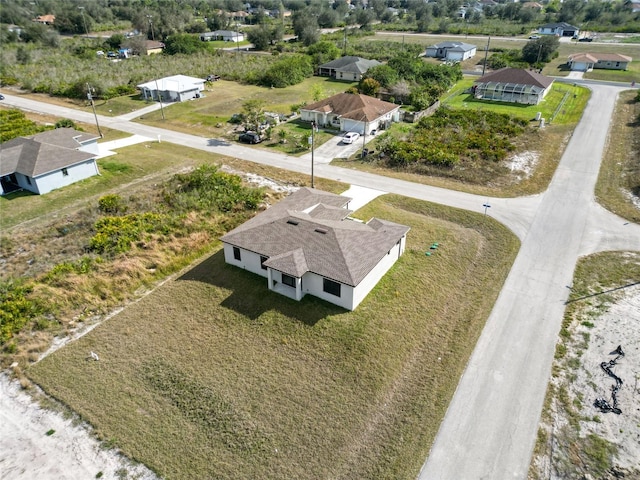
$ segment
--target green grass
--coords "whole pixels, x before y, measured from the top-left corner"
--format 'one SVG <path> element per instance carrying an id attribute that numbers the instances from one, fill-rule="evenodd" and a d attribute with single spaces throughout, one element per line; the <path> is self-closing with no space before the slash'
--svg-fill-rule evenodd
<path id="1" fill-rule="evenodd" d="M 265 279 L 225 264 L 220 249 L 81 338 L 28 369 L 29 376 L 91 423 L 101 438 L 110 440 L 129 457 L 141 461 L 166 478 L 414 478 L 426 456 L 456 385 L 518 249 L 518 240 L 501 225 L 480 215 L 395 196 L 383 196 L 356 213 L 365 220 L 373 215 L 412 226 L 406 253 L 353 313 L 308 296 L 298 303 L 266 290 Z M 428 257 L 423 252 L 436 240 L 440 245 L 435 255 Z M 86 362 L 89 350 L 100 354 L 100 362 Z"/>
<path id="2" fill-rule="evenodd" d="M 561 109 L 553 119 L 553 124 L 577 124 L 581 116 L 590 95 L 588 89 L 572 85 L 555 84 L 540 104 L 536 105 L 523 105 L 506 102 L 498 102 L 476 99 L 469 93 L 465 93 L 473 84 L 476 79 L 465 79 L 457 84 L 443 103 L 453 108 L 480 109 L 485 109 L 518 117 L 529 121 L 536 117 L 537 112 L 541 112 L 543 118 L 549 120 L 557 110 L 566 94 L 566 100 Z"/>

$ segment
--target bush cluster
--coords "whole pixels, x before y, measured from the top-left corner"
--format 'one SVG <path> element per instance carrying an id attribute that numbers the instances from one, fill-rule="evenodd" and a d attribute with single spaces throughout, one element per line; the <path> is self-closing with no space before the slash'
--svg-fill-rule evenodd
<path id="1" fill-rule="evenodd" d="M 0 282 L 0 345 L 4 346 L 7 342 L 29 322 L 37 317 L 43 310 L 41 306 L 33 299 L 28 296 L 33 291 L 33 287 L 29 284 L 17 281 L 8 281 L 6 282 Z"/>
<path id="2" fill-rule="evenodd" d="M 433 116 L 422 118 L 407 140 L 399 140 L 387 134 L 380 144 L 386 165 L 395 168 L 406 168 L 420 164 L 449 167 L 466 162 L 498 162 L 505 159 L 508 153 L 515 149 L 512 139 L 523 133 L 527 122 L 508 115 L 488 111 L 472 110 L 454 110 L 447 108 L 441 108 Z"/>

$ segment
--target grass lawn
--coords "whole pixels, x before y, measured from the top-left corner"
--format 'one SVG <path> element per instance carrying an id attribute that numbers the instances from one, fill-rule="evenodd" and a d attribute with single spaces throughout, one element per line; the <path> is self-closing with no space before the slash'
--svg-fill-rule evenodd
<path id="1" fill-rule="evenodd" d="M 299 303 L 267 291 L 264 278 L 225 264 L 221 249 L 77 340 L 29 368 L 27 374 L 52 395 L 68 405 L 94 426 L 97 434 L 135 460 L 143 462 L 165 478 L 180 479 L 207 478 L 414 478 L 427 454 L 472 349 L 504 281 L 519 246 L 517 239 L 499 224 L 484 216 L 396 196 L 382 196 L 356 213 L 365 220 L 374 215 L 411 226 L 406 253 L 353 313 L 307 296 Z M 441 245 L 431 257 L 424 252 L 434 241 Z M 89 351 L 99 353 L 100 362 L 86 361 Z"/>
<path id="2" fill-rule="evenodd" d="M 465 79 L 456 85 L 449 96 L 444 100 L 443 104 L 454 108 L 477 109 L 486 109 L 515 116 L 529 121 L 536 117 L 537 112 L 541 112 L 543 118 L 556 124 L 577 124 L 581 116 L 590 95 L 589 90 L 585 88 L 566 84 L 554 84 L 551 90 L 539 105 L 523 105 L 506 102 L 498 102 L 476 99 L 465 91 L 473 85 L 475 79 Z M 564 103 L 560 106 L 564 98 Z"/>

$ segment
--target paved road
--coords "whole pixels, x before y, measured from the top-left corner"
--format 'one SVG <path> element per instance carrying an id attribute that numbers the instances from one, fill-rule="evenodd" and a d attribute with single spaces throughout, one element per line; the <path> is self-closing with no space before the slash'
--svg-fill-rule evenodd
<path id="1" fill-rule="evenodd" d="M 492 205 L 489 214 L 508 226 L 522 240 L 522 247 L 460 382 L 429 457 L 420 474 L 420 480 L 525 479 L 528 468 L 549 376 L 556 341 L 577 257 L 598 251 L 623 249 L 640 250 L 640 226 L 628 223 L 595 204 L 593 191 L 615 99 L 621 88 L 605 85 L 592 85 L 593 94 L 580 124 L 574 132 L 548 190 L 543 194 L 513 199 L 487 198 L 388 178 L 320 163 L 314 170 L 318 176 L 479 212 L 486 201 Z M 101 125 L 128 132 L 178 144 L 305 173 L 310 172 L 310 162 L 306 159 L 281 155 L 212 139 L 207 139 L 132 123 L 123 119 L 100 117 Z M 6 103 L 90 123 L 94 121 L 93 115 L 7 95 Z"/>

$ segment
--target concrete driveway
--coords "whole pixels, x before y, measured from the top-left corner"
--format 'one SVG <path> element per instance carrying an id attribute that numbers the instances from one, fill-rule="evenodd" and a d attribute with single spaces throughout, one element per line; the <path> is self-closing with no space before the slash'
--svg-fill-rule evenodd
<path id="1" fill-rule="evenodd" d="M 319 147 L 314 148 L 314 160 L 315 164 L 329 164 L 334 158 L 348 158 L 357 152 L 361 152 L 364 146 L 375 137 L 373 135 L 361 136 L 354 144 L 343 144 L 342 139 L 345 132 L 340 132 Z M 301 157 L 302 158 L 310 161 L 311 157 L 310 151 Z"/>

